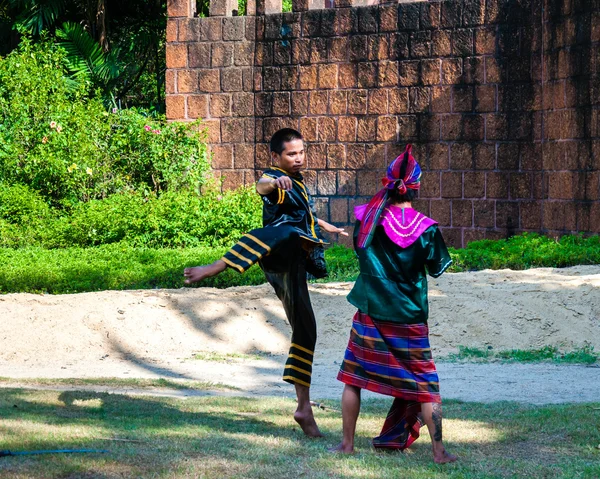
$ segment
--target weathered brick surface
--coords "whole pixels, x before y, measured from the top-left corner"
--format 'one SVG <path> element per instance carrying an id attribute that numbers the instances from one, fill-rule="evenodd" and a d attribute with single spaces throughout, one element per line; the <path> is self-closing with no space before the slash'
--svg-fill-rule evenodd
<path id="1" fill-rule="evenodd" d="M 212 117 L 218 118 L 223 117 L 227 117 L 231 116 L 231 110 L 232 96 L 229 94 L 213 94 L 209 96 L 209 112 Z"/>
<path id="2" fill-rule="evenodd" d="M 445 198 L 463 198 L 462 190 L 463 182 L 462 177 L 462 173 L 458 172 L 443 172 L 442 175 L 442 186 L 441 195 Z"/>
<path id="3" fill-rule="evenodd" d="M 473 202 L 474 216 L 474 226 L 482 228 L 494 228 L 495 226 L 496 213 L 495 210 L 496 202 L 489 200 L 479 200 Z"/>
<path id="4" fill-rule="evenodd" d="M 184 44 L 175 43 L 171 43 L 166 45 L 166 64 L 167 68 L 173 69 L 178 68 L 185 68 L 187 65 L 187 46 Z"/>
<path id="5" fill-rule="evenodd" d="M 167 0 L 167 12 L 170 17 L 187 17 L 188 13 L 189 4 L 188 0 Z"/>
<path id="6" fill-rule="evenodd" d="M 330 211 L 330 220 L 334 223 L 345 225 L 349 223 L 349 208 L 348 210 L 349 201 L 347 197 L 340 197 L 336 198 L 332 198 L 329 205 Z"/>
<path id="7" fill-rule="evenodd" d="M 208 113 L 208 95 L 191 95 L 187 97 L 187 114 L 189 118 L 206 118 Z"/>
<path id="8" fill-rule="evenodd" d="M 177 89 L 178 93 L 193 93 L 198 91 L 198 72 L 195 70 L 181 70 L 177 72 Z"/>
<path id="9" fill-rule="evenodd" d="M 169 95 L 166 97 L 167 117 L 169 119 L 177 119 L 186 118 L 185 97 L 181 95 Z"/>
<path id="10" fill-rule="evenodd" d="M 232 145 L 216 145 L 212 147 L 213 168 L 220 169 L 229 169 L 233 168 L 233 149 Z"/>
<path id="11" fill-rule="evenodd" d="M 319 214 L 339 225 L 353 222 L 352 208 L 379 190 L 386 165 L 410 142 L 423 169 L 422 188 L 414 206 L 439 221 L 449 244 L 458 246 L 483 238 L 503 238 L 523 230 L 560 234 L 572 231 L 600 233 L 600 53 L 600 16 L 587 14 L 575 4 L 556 10 L 549 0 L 536 0 L 535 4 L 516 9 L 509 0 L 451 0 L 352 7 L 350 0 L 325 3 L 325 10 L 309 10 L 309 1 L 294 0 L 293 13 L 239 17 L 192 18 L 188 0 L 168 0 L 166 71 L 167 118 L 174 120 L 204 119 L 215 169 L 222 171 L 226 188 L 255 181 L 254 171 L 270 165 L 267 142 L 273 131 L 286 125 L 301 129 L 307 143 L 306 181 L 316 195 Z M 265 2 L 252 3 L 260 12 Z"/>
<path id="12" fill-rule="evenodd" d="M 473 224 L 473 205 L 472 201 L 466 200 L 452 200 L 452 226 L 457 227 L 471 227 Z"/>

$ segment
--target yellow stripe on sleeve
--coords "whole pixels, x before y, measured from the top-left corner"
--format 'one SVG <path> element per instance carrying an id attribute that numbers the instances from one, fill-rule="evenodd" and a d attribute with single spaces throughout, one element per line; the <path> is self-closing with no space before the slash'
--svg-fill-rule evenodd
<path id="1" fill-rule="evenodd" d="M 253 263 L 253 261 L 246 258 L 244 256 L 237 252 L 232 249 L 228 252 L 230 253 L 242 260 L 246 262 L 250 265 L 254 264 Z"/>
<path id="2" fill-rule="evenodd" d="M 260 258 L 261 256 L 262 258 L 262 253 L 260 253 L 255 250 L 249 246 L 240 241 L 236 244 L 242 247 L 248 251 L 254 254 Z"/>
<path id="3" fill-rule="evenodd" d="M 223 261 L 228 265 L 236 269 L 240 272 L 242 273 L 244 272 L 244 268 L 232 262 L 226 258 L 222 256 L 221 260 Z"/>
<path id="4" fill-rule="evenodd" d="M 279 202 L 278 200 L 278 204 L 283 204 L 285 200 L 286 195 L 286 191 L 280 189 L 279 191 L 281 192 Z"/>
<path id="5" fill-rule="evenodd" d="M 254 236 L 248 233 L 246 233 L 245 236 L 249 238 L 264 248 L 269 252 L 271 251 L 271 248 L 263 242 Z"/>

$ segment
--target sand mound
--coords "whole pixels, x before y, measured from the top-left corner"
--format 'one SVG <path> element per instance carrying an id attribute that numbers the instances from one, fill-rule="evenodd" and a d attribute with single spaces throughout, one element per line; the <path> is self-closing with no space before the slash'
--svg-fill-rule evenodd
<path id="1" fill-rule="evenodd" d="M 197 351 L 286 354 L 290 330 L 279 302 L 268 285 L 220 290 L 209 288 L 169 290 L 115 291 L 53 296 L 49 295 L 11 294 L 0 296 L 0 375 L 17 377 L 32 376 L 122 376 L 123 364 L 137 364 L 149 371 L 187 360 Z M 564 269 L 536 269 L 518 272 L 510 270 L 447 274 L 435 280 L 430 278 L 430 324 L 432 345 L 438 357 L 457 350 L 457 346 L 530 349 L 550 345 L 569 350 L 589 343 L 600 351 L 600 266 L 582 266 Z M 347 283 L 311 285 L 311 295 L 319 326 L 319 342 L 317 349 L 321 361 L 330 362 L 340 359 L 345 346 L 354 309 L 344 298 L 353 284 Z M 142 376 L 134 367 L 128 374 Z"/>

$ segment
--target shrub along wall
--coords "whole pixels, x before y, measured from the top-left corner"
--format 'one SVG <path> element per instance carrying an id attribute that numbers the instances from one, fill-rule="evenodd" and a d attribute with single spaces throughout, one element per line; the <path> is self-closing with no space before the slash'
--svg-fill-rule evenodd
<path id="1" fill-rule="evenodd" d="M 167 34 L 167 116 L 176 120 L 204 118 L 209 131 L 214 167 L 226 175 L 226 187 L 251 183 L 268 161 L 266 141 L 275 130 L 286 125 L 301 129 L 309 144 L 307 180 L 317 199 L 320 216 L 339 225 L 352 222 L 352 206 L 364 201 L 378 189 L 384 166 L 410 141 L 424 170 L 422 191 L 415 207 L 438 220 L 450 245 L 461 246 L 475 239 L 504 237 L 520 231 L 538 231 L 553 234 L 572 232 L 600 233 L 600 1 L 594 0 L 460 0 L 373 5 L 359 8 L 346 2 L 293 1 L 293 13 L 271 13 L 281 8 L 273 1 L 257 3 L 258 16 L 230 17 L 231 2 L 213 0 L 212 18 L 195 18 L 189 0 L 170 0 Z"/>

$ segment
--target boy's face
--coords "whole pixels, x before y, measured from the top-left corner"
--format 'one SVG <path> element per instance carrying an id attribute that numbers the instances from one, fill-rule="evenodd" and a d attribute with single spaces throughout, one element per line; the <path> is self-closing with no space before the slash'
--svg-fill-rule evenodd
<path id="1" fill-rule="evenodd" d="M 305 160 L 305 154 L 304 143 L 302 139 L 297 139 L 284 143 L 284 149 L 280 155 L 272 151 L 271 153 L 273 161 L 282 169 L 288 173 L 292 174 L 296 174 L 303 168 Z"/>

